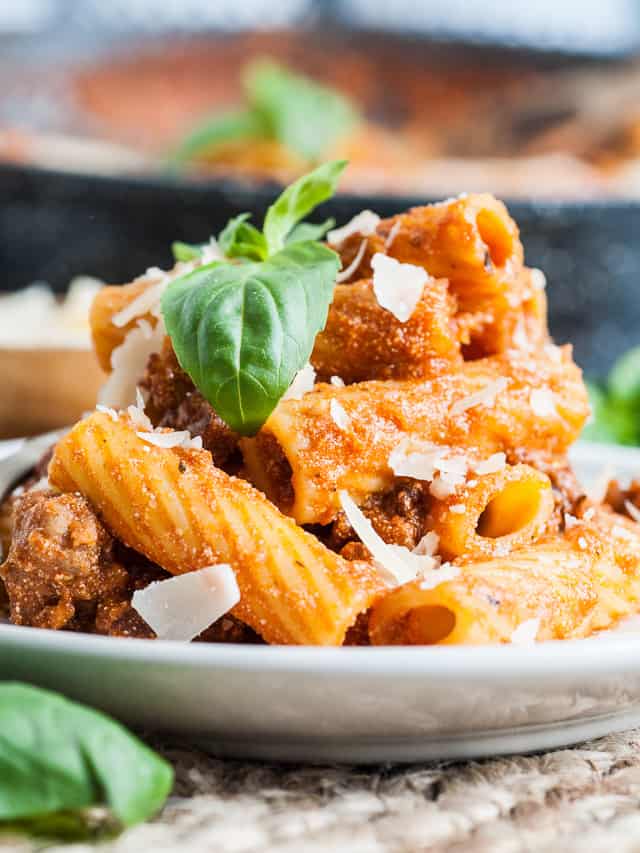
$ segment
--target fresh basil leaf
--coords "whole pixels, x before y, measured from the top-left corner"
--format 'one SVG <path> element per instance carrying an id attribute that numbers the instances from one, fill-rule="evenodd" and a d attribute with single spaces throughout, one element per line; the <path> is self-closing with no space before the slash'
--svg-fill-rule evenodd
<path id="1" fill-rule="evenodd" d="M 253 434 L 262 426 L 298 372 L 308 361 L 318 332 L 324 327 L 340 263 L 337 254 L 316 242 L 295 243 L 261 263 L 202 267 L 170 284 L 163 296 L 161 310 L 179 362 L 221 418 L 233 429 L 242 434 Z"/>
<path id="2" fill-rule="evenodd" d="M 218 243 L 223 254 L 229 258 L 244 258 L 256 261 L 264 260 L 267 255 L 267 247 L 265 237 L 257 228 L 247 221 L 250 217 L 251 213 L 243 213 L 231 219 L 220 233 L 218 239 Z"/>
<path id="3" fill-rule="evenodd" d="M 334 90 L 325 87 L 306 77 L 294 73 L 270 60 L 260 60 L 251 64 L 245 73 L 244 82 L 249 102 L 262 117 L 272 136 L 307 159 L 315 162 L 327 154 L 341 137 L 346 136 L 359 119 L 357 111 L 349 100 Z"/>
<path id="4" fill-rule="evenodd" d="M 202 254 L 202 244 L 190 244 L 179 241 L 174 241 L 171 246 L 172 253 L 175 261 L 178 262 L 188 262 L 199 259 Z"/>
<path id="5" fill-rule="evenodd" d="M 336 223 L 334 218 L 328 218 L 322 223 L 310 223 L 302 222 L 295 226 L 286 238 L 287 245 L 298 242 L 310 241 L 318 241 L 322 239 L 330 229 L 334 227 Z"/>
<path id="6" fill-rule="evenodd" d="M 609 374 L 608 381 L 608 390 L 612 397 L 618 401 L 626 403 L 640 409 L 640 347 L 634 347 L 622 355 L 615 363 Z"/>
<path id="7" fill-rule="evenodd" d="M 628 445 L 636 445 L 640 436 L 638 418 L 634 412 L 625 402 L 611 397 L 604 389 L 592 382 L 586 382 L 592 410 L 590 421 L 584 427 L 581 437 L 590 441 Z"/>
<path id="8" fill-rule="evenodd" d="M 121 824 L 127 826 L 147 819 L 162 806 L 172 786 L 172 770 L 168 764 L 118 724 L 99 713 L 72 702 L 52 692 L 16 683 L 1 683 L 0 688 L 0 821 L 14 821 L 83 809 L 91 805 L 106 804 Z"/>
<path id="9" fill-rule="evenodd" d="M 339 179 L 347 164 L 347 160 L 337 160 L 322 165 L 289 185 L 269 208 L 265 217 L 263 230 L 270 255 L 280 251 L 284 246 L 288 236 L 295 226 L 315 208 L 334 194 Z"/>
<path id="10" fill-rule="evenodd" d="M 251 109 L 245 109 L 219 115 L 208 119 L 195 127 L 191 133 L 185 137 L 170 157 L 170 163 L 178 165 L 195 157 L 204 155 L 215 150 L 220 145 L 238 140 L 264 137 L 269 131 L 262 116 L 258 111 Z"/>

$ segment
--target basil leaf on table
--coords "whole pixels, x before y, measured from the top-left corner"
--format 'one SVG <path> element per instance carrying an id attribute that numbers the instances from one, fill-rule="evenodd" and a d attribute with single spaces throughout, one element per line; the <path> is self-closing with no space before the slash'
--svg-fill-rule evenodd
<path id="1" fill-rule="evenodd" d="M 171 790 L 173 775 L 170 766 L 120 725 L 101 714 L 70 701 L 52 692 L 17 683 L 0 683 L 0 822 L 12 822 L 83 809 L 96 804 L 105 804 L 124 827 L 147 819 L 159 810 Z"/>
<path id="2" fill-rule="evenodd" d="M 162 309 L 166 326 L 180 364 L 223 420 L 240 434 L 253 434 L 262 426 L 298 372 L 308 361 L 318 332 L 324 327 L 340 261 L 333 251 L 317 242 L 293 243 L 261 263 L 229 264 L 202 267 L 170 284 L 163 296 Z"/>
<path id="3" fill-rule="evenodd" d="M 251 213 L 243 213 L 231 219 L 220 233 L 218 239 L 219 246 L 223 254 L 229 258 L 245 258 L 251 260 L 260 261 L 265 259 L 267 255 L 267 245 L 263 233 L 246 220 L 250 219 Z"/>
<path id="4" fill-rule="evenodd" d="M 294 73 L 270 60 L 261 60 L 250 65 L 244 77 L 244 83 L 249 102 L 268 128 L 272 137 L 311 161 L 317 161 L 331 149 L 341 137 L 345 136 L 358 121 L 358 113 L 349 100 L 339 93 L 308 78 Z"/>
<path id="5" fill-rule="evenodd" d="M 180 164 L 220 145 L 238 140 L 264 137 L 268 131 L 263 118 L 260 113 L 252 109 L 245 109 L 222 114 L 206 120 L 193 129 L 170 156 L 169 163 L 175 165 Z"/>
<path id="6" fill-rule="evenodd" d="M 289 185 L 269 208 L 265 217 L 263 229 L 269 253 L 278 252 L 284 247 L 288 236 L 295 226 L 317 206 L 332 196 L 335 192 L 338 181 L 347 164 L 347 160 L 335 160 L 320 166 Z"/>

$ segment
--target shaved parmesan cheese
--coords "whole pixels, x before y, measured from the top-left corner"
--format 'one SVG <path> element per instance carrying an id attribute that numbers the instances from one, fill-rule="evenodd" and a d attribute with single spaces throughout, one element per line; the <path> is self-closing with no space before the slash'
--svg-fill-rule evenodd
<path id="1" fill-rule="evenodd" d="M 578 545 L 581 550 L 586 550 L 587 548 L 587 540 L 583 537 L 579 537 L 578 541 Z"/>
<path id="2" fill-rule="evenodd" d="M 493 454 L 485 460 L 478 463 L 474 466 L 474 471 L 479 475 L 485 475 L 498 472 L 506 467 L 506 456 L 504 452 L 499 452 L 494 454 Z"/>
<path id="3" fill-rule="evenodd" d="M 433 589 L 442 584 L 456 579 L 460 574 L 459 568 L 449 563 L 445 563 L 441 567 L 430 572 L 420 584 L 421 590 L 428 590 Z"/>
<path id="4" fill-rule="evenodd" d="M 606 465 L 597 476 L 587 492 L 588 497 L 595 503 L 601 503 L 604 499 L 606 495 L 610 481 L 615 477 L 616 473 L 612 465 Z"/>
<path id="5" fill-rule="evenodd" d="M 580 524 L 580 520 L 574 516 L 565 511 L 564 516 L 565 529 L 570 529 L 575 526 Z"/>
<path id="6" fill-rule="evenodd" d="M 163 321 L 159 319 L 153 329 L 147 321 L 141 319 L 135 328 L 129 331 L 122 344 L 114 349 L 111 355 L 112 372 L 99 393 L 99 404 L 118 409 L 123 409 L 135 401 L 137 384 L 145 369 L 150 355 L 160 351 L 166 333 Z"/>
<path id="7" fill-rule="evenodd" d="M 533 413 L 540 417 L 549 417 L 558 415 L 552 392 L 548 389 L 542 389 L 533 389 L 530 394 L 530 403 Z"/>
<path id="8" fill-rule="evenodd" d="M 234 607 L 240 600 L 240 593 L 234 572 L 228 564 L 221 564 L 185 573 L 166 580 L 153 583 L 141 590 L 135 591 L 132 598 L 132 606 L 161 640 L 189 642 Z"/>
<path id="9" fill-rule="evenodd" d="M 543 271 L 537 268 L 530 268 L 530 276 L 531 282 L 534 288 L 538 290 L 545 290 L 547 282 L 546 281 L 546 277 Z"/>
<path id="10" fill-rule="evenodd" d="M 337 283 L 340 283 L 349 279 L 359 266 L 364 255 L 367 245 L 367 240 L 365 239 L 361 243 L 357 253 L 349 266 L 341 271 L 336 278 Z"/>
<path id="11" fill-rule="evenodd" d="M 588 521 L 592 520 L 595 514 L 595 508 L 591 507 L 585 511 L 583 515 L 583 520 Z"/>
<path id="12" fill-rule="evenodd" d="M 562 350 L 557 346 L 553 344 L 546 344 L 543 349 L 545 353 L 550 359 L 556 363 L 561 363 L 562 359 Z"/>
<path id="13" fill-rule="evenodd" d="M 466 505 L 461 503 L 460 504 L 456 504 L 449 507 L 449 512 L 456 514 L 464 514 L 466 511 Z"/>
<path id="14" fill-rule="evenodd" d="M 429 489 L 431 495 L 439 500 L 443 500 L 454 494 L 458 486 L 464 482 L 464 477 L 460 478 L 456 477 L 445 477 L 441 475 L 437 475 L 430 484 Z"/>
<path id="15" fill-rule="evenodd" d="M 425 445 L 417 452 L 407 452 L 407 442 L 403 441 L 389 456 L 389 465 L 396 476 L 405 476 L 431 483 L 430 491 L 433 496 L 439 499 L 443 499 L 454 493 L 458 487 L 465 482 L 468 465 L 466 457 L 461 455 L 451 454 L 449 450 L 435 445 Z"/>
<path id="16" fill-rule="evenodd" d="M 174 448 L 195 449 L 202 450 L 202 440 L 201 436 L 192 437 L 187 429 L 182 431 L 154 432 L 147 432 L 139 431 L 135 433 L 140 439 L 152 445 L 166 449 Z"/>
<path id="17" fill-rule="evenodd" d="M 345 383 L 343 379 L 338 376 L 335 375 L 330 378 L 330 384 L 335 387 L 345 387 Z"/>
<path id="18" fill-rule="evenodd" d="M 362 542 L 370 552 L 376 566 L 387 582 L 393 585 L 400 585 L 414 579 L 427 560 L 432 561 L 432 557 L 412 554 L 408 549 L 387 544 L 376 532 L 369 521 L 346 491 L 339 491 L 339 499 L 343 510 L 350 524 Z"/>
<path id="19" fill-rule="evenodd" d="M 401 263 L 394 259 L 381 253 L 376 253 L 373 257 L 371 263 L 373 271 L 373 289 L 378 302 L 383 308 L 391 313 L 402 323 L 407 322 L 413 313 L 422 295 L 425 285 L 429 279 L 428 273 L 421 267 L 410 264 Z"/>
<path id="20" fill-rule="evenodd" d="M 112 324 L 119 328 L 124 327 L 134 319 L 145 315 L 152 312 L 159 302 L 169 281 L 167 274 L 162 270 L 153 268 L 147 271 L 147 275 L 153 273 L 155 278 L 158 273 L 160 276 L 160 280 L 146 288 L 140 295 L 112 317 Z"/>
<path id="21" fill-rule="evenodd" d="M 392 227 L 386 239 L 384 249 L 385 247 L 385 251 L 388 251 L 392 245 L 402 225 L 401 220 L 397 220 Z"/>
<path id="22" fill-rule="evenodd" d="M 330 414 L 332 419 L 340 429 L 344 431 L 348 430 L 351 424 L 351 419 L 340 403 L 333 398 L 330 403 Z"/>
<path id="23" fill-rule="evenodd" d="M 202 248 L 201 257 L 201 264 L 208 264 L 214 261 L 226 259 L 214 236 L 211 236 L 207 244 Z"/>
<path id="24" fill-rule="evenodd" d="M 367 236 L 374 233 L 380 221 L 380 217 L 375 213 L 369 210 L 363 210 L 343 226 L 328 232 L 327 237 L 327 242 L 332 245 L 339 246 L 352 234 L 357 233 Z"/>
<path id="25" fill-rule="evenodd" d="M 97 411 L 107 415 L 113 420 L 111 421 L 118 422 L 118 416 L 117 412 L 113 409 L 109 407 L 100 404 L 96 404 L 96 409 Z"/>
<path id="26" fill-rule="evenodd" d="M 500 377 L 494 381 L 487 384 L 484 388 L 453 403 L 450 409 L 450 413 L 453 417 L 461 414 L 465 411 L 478 405 L 493 406 L 497 395 L 507 388 L 508 382 L 507 377 Z"/>
<path id="27" fill-rule="evenodd" d="M 316 374 L 315 370 L 309 362 L 307 365 L 297 372 L 291 384 L 281 399 L 300 399 L 308 392 L 314 389 Z"/>
<path id="28" fill-rule="evenodd" d="M 628 499 L 624 501 L 624 506 L 628 514 L 635 522 L 640 523 L 640 510 Z"/>
<path id="29" fill-rule="evenodd" d="M 436 554 L 439 544 L 439 535 L 434 531 L 430 531 L 425 534 L 417 544 L 413 550 L 413 553 L 418 554 L 422 554 L 432 556 Z"/>
<path id="30" fill-rule="evenodd" d="M 536 642 L 536 638 L 539 630 L 541 621 L 539 617 L 526 620 L 519 625 L 513 632 L 510 639 L 512 644 L 521 645 L 527 645 Z"/>

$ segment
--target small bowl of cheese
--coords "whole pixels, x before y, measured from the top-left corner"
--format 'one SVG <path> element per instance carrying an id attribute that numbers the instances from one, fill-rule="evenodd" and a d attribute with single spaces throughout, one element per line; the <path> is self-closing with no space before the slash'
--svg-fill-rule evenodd
<path id="1" fill-rule="evenodd" d="M 94 408 L 98 390 L 105 378 L 92 351 L 88 315 L 91 301 L 103 283 L 93 278 L 82 276 L 72 280 L 64 299 L 57 298 L 46 284 L 36 283 L 22 290 L 0 295 L 0 438 L 31 435 L 61 427 L 74 422 L 87 410 Z"/>

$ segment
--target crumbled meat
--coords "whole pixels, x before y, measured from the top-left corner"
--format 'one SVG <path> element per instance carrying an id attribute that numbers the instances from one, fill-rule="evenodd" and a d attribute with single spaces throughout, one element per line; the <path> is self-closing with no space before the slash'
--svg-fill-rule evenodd
<path id="1" fill-rule="evenodd" d="M 0 567 L 0 574 L 8 593 L 10 619 L 15 624 L 44 628 L 74 630 L 122 637 L 154 638 L 155 634 L 130 603 L 134 591 L 170 577 L 168 573 L 113 538 L 104 527 L 86 500 L 78 494 L 55 494 L 50 491 L 25 492 L 15 499 L 15 522 L 13 536 L 7 559 Z M 208 628 L 198 639 L 207 642 L 260 642 L 259 636 L 238 620 L 227 615 Z"/>
<path id="2" fill-rule="evenodd" d="M 400 479 L 390 491 L 371 495 L 360 508 L 371 522 L 378 535 L 386 542 L 404 546 L 411 549 L 415 547 L 426 531 L 425 520 L 429 505 L 428 484 L 408 479 Z M 343 512 L 340 512 L 332 525 L 327 544 L 347 559 L 370 559 L 369 553 L 361 544 Z"/>
<path id="3" fill-rule="evenodd" d="M 626 504 L 629 502 L 640 510 L 640 480 L 636 479 L 632 480 L 627 488 L 623 489 L 618 481 L 614 479 L 609 483 L 606 494 L 604 499 L 604 503 L 608 504 L 615 512 L 632 517 L 628 511 Z"/>
<path id="4" fill-rule="evenodd" d="M 19 498 L 15 506 L 14 532 L 8 556 L 0 570 L 10 602 L 10 618 L 15 624 L 49 628 L 90 629 L 95 620 L 98 605 L 107 601 L 121 600 L 126 596 L 128 573 L 113 558 L 113 540 L 101 524 L 84 498 L 76 494 L 58 495 L 48 491 L 27 492 Z"/>
<path id="5" fill-rule="evenodd" d="M 148 394 L 145 410 L 155 427 L 167 427 L 178 430 L 188 430 L 194 436 L 202 436 L 204 448 L 210 451 L 217 466 L 235 471 L 238 460 L 238 436 L 222 421 L 179 365 L 169 338 L 165 339 L 162 352 L 150 356 L 145 373 L 140 385 Z"/>

